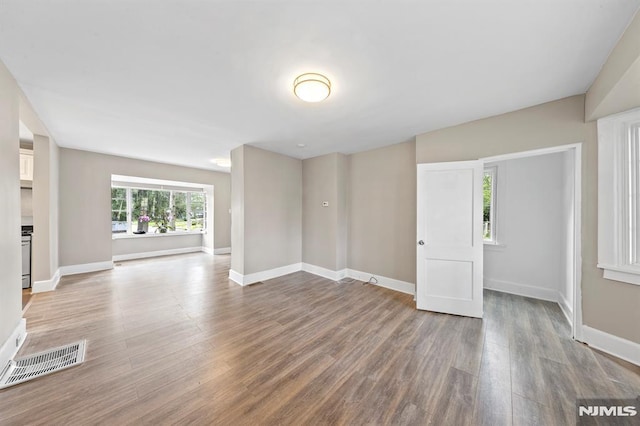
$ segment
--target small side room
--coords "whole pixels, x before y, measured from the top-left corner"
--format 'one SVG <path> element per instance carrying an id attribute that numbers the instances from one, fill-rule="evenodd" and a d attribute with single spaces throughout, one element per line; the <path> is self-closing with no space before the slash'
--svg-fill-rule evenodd
<path id="1" fill-rule="evenodd" d="M 575 184 L 574 153 L 569 150 L 547 154 L 531 154 L 523 153 L 521 157 L 498 161 L 485 162 L 483 186 L 484 289 L 488 289 L 558 303 L 569 324 L 573 323 L 575 274 Z"/>

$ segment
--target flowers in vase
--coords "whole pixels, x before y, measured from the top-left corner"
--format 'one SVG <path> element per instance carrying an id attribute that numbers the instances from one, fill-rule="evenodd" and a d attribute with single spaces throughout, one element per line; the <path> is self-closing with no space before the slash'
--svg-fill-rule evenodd
<path id="1" fill-rule="evenodd" d="M 141 215 L 138 220 L 141 223 L 148 223 L 150 221 L 150 217 L 146 215 Z"/>

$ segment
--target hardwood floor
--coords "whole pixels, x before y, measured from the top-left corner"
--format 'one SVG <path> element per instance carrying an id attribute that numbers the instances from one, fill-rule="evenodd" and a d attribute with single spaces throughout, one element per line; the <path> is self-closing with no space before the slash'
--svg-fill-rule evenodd
<path id="1" fill-rule="evenodd" d="M 29 307 L 32 300 L 33 296 L 31 292 L 31 288 L 26 288 L 28 289 L 22 289 L 22 307 L 23 313 Z"/>
<path id="2" fill-rule="evenodd" d="M 0 391 L 0 424 L 214 424 L 233 425 L 282 424 L 535 425 L 575 424 L 574 401 L 579 397 L 636 397 L 640 392 L 640 368 L 592 350 L 569 339 L 569 328 L 556 304 L 494 292 L 485 291 L 485 320 L 415 311 L 413 297 L 359 282 L 339 283 L 301 272 L 244 288 L 228 280 L 229 257 L 191 254 L 119 263 L 114 270 L 63 278 L 56 292 L 38 294 L 26 314 L 29 336 L 20 354 L 26 354 L 84 338 L 88 339 L 87 359 L 83 365 Z"/>

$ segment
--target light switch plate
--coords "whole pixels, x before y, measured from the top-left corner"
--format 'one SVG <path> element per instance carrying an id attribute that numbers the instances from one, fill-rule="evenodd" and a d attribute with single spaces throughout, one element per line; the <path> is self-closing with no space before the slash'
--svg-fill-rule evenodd
<path id="1" fill-rule="evenodd" d="M 327 207 L 329 206 L 329 202 L 327 201 L 323 201 L 322 203 L 322 207 Z"/>

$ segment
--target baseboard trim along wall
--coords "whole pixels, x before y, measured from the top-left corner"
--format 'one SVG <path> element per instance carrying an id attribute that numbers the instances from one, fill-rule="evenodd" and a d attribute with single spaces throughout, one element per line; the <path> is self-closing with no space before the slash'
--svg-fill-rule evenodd
<path id="1" fill-rule="evenodd" d="M 338 281 L 347 277 L 347 269 L 343 269 L 338 271 L 334 271 L 329 269 L 314 265 L 302 262 L 302 270 L 334 281 Z"/>
<path id="2" fill-rule="evenodd" d="M 231 269 L 229 271 L 229 279 L 237 283 L 238 284 L 243 285 L 244 277 L 243 275 Z"/>
<path id="3" fill-rule="evenodd" d="M 275 278 L 302 270 L 302 264 L 300 263 L 293 264 L 251 274 L 243 275 L 235 271 L 230 269 L 229 275 L 229 279 L 243 286 L 250 285 L 262 281 Z"/>
<path id="4" fill-rule="evenodd" d="M 32 284 L 32 293 L 39 293 L 43 292 L 52 291 L 56 288 L 60 280 L 61 271 L 59 267 L 52 278 L 48 280 L 34 281 Z"/>
<path id="5" fill-rule="evenodd" d="M 0 349 L 0 374 L 5 367 L 15 356 L 24 342 L 27 334 L 26 329 L 26 319 L 21 318 L 17 325 L 7 340 L 5 341 Z"/>
<path id="6" fill-rule="evenodd" d="M 490 279 L 485 277 L 483 280 L 485 289 L 494 290 L 506 293 L 539 299 L 554 302 L 558 302 L 558 294 L 557 290 L 542 288 L 516 283 L 505 281 Z"/>
<path id="7" fill-rule="evenodd" d="M 557 292 L 558 298 L 558 303 L 562 311 L 568 322 L 572 327 L 573 323 L 573 312 L 572 307 L 561 292 Z"/>
<path id="8" fill-rule="evenodd" d="M 336 281 L 349 277 L 367 283 L 372 276 L 376 278 L 377 282 L 371 284 L 408 294 L 415 295 L 415 284 L 378 275 L 350 269 L 345 269 L 337 271 L 333 271 L 329 269 L 306 263 L 299 263 L 247 275 L 243 275 L 230 269 L 229 275 L 229 279 L 241 285 L 249 285 L 257 282 L 275 278 L 302 270 L 331 280 Z"/>
<path id="9" fill-rule="evenodd" d="M 202 247 L 202 251 L 209 254 L 213 255 L 217 255 L 230 254 L 231 252 L 231 247 L 227 247 L 219 248 L 212 249 L 208 247 Z"/>
<path id="10" fill-rule="evenodd" d="M 377 283 L 371 283 L 371 284 L 414 296 L 416 292 L 416 287 L 414 283 L 407 282 L 371 273 L 359 271 L 351 269 L 347 269 L 347 276 L 360 281 L 368 282 L 372 276 L 377 280 Z"/>
<path id="11" fill-rule="evenodd" d="M 147 252 L 141 252 L 119 255 L 114 255 L 113 260 L 114 262 L 146 258 L 163 256 L 181 254 L 192 253 L 205 251 L 204 247 L 199 246 L 195 247 L 191 247 L 172 249 L 155 251 Z"/>
<path id="12" fill-rule="evenodd" d="M 62 276 L 65 276 L 113 269 L 114 262 L 154 257 L 188 253 L 203 252 L 211 254 L 215 254 L 230 253 L 230 248 L 213 249 L 198 246 L 193 247 L 165 250 L 118 255 L 112 256 L 112 261 L 96 262 L 84 264 L 61 266 L 50 280 L 35 281 L 32 286 L 32 293 L 40 293 L 55 290 Z M 217 253 L 219 249 L 222 253 Z"/>
<path id="13" fill-rule="evenodd" d="M 74 265 L 62 266 L 60 268 L 60 275 L 63 276 L 79 274 L 84 273 L 94 272 L 106 270 L 113 269 L 113 261 L 105 261 L 101 262 L 95 262 L 91 263 Z"/>
<path id="14" fill-rule="evenodd" d="M 582 330 L 583 342 L 591 347 L 602 351 L 619 358 L 634 364 L 640 366 L 640 344 L 621 338 L 591 327 L 583 325 Z"/>

